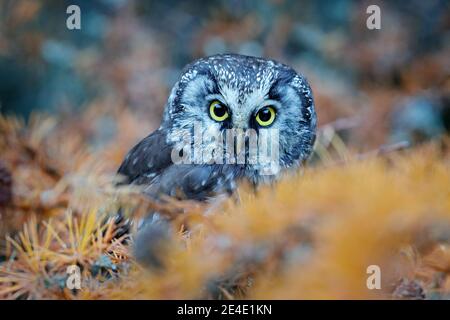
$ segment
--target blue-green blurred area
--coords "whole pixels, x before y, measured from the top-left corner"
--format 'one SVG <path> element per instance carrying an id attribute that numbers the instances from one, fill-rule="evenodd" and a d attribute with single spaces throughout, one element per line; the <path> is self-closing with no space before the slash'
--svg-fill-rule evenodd
<path id="1" fill-rule="evenodd" d="M 14 113 L 27 117 L 31 112 L 70 113 L 97 103 L 108 101 L 159 118 L 169 91 L 185 64 L 201 56 L 227 52 L 270 57 L 292 65 L 307 76 L 312 85 L 321 124 L 352 117 L 363 118 L 358 135 L 362 140 L 371 138 L 375 144 L 387 140 L 408 139 L 411 134 L 426 139 L 441 134 L 450 128 L 449 96 L 450 18 L 448 1 L 357 1 L 341 0 L 299 1 L 295 0 L 249 1 L 228 0 L 200 1 L 144 1 L 122 0 L 74 1 L 2 0 L 0 4 L 0 101 L 2 113 Z M 381 30 L 370 30 L 366 27 L 367 7 L 376 3 L 381 9 Z M 81 30 L 69 30 L 66 26 L 67 6 L 77 4 L 81 10 Z"/>

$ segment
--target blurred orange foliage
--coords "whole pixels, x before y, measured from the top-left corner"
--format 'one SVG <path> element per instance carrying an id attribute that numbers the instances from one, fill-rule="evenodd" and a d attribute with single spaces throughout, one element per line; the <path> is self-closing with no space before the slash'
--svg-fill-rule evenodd
<path id="1" fill-rule="evenodd" d="M 114 172 L 125 152 L 136 139 L 145 125 L 137 118 L 122 108 L 108 115 L 124 135 L 112 138 L 110 143 L 95 147 L 95 120 L 105 116 L 100 107 L 63 122 L 52 118 L 34 117 L 28 126 L 12 118 L 0 118 L 0 135 L 1 161 L 12 178 L 12 199 L 0 206 L 2 232 L 0 274 L 0 298 L 103 299 L 174 299 L 191 298 L 326 299 L 441 298 L 449 294 L 450 228 L 450 156 L 448 139 L 403 151 L 360 155 L 348 149 L 336 133 L 328 127 L 328 139 L 319 138 L 316 148 L 318 162 L 300 172 L 290 174 L 273 186 L 263 186 L 255 192 L 248 186 L 242 185 L 236 197 L 209 206 L 180 202 L 169 203 L 166 211 L 170 217 L 174 232 L 165 252 L 165 270 L 151 270 L 139 265 L 133 258 L 130 235 L 118 235 L 121 226 L 113 219 L 119 207 L 126 209 L 129 218 L 134 219 L 148 211 L 153 204 L 139 196 L 139 189 L 114 187 Z M 74 264 L 81 266 L 83 279 L 81 291 L 66 289 L 66 267 Z M 367 290 L 367 267 L 371 265 L 379 265 L 382 271 L 382 290 Z"/>

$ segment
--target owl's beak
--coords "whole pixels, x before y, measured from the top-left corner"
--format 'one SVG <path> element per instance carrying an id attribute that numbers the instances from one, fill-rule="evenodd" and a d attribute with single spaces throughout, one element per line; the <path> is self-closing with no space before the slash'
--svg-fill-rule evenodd
<path id="1" fill-rule="evenodd" d="M 244 130 L 248 128 L 248 120 L 246 115 L 240 114 L 238 113 L 233 116 L 233 128 L 238 129 L 242 129 Z"/>
<path id="2" fill-rule="evenodd" d="M 235 138 L 234 143 L 235 156 L 245 163 L 246 155 L 248 151 L 246 149 L 248 138 L 246 130 L 248 129 L 248 116 L 244 114 L 238 113 L 233 114 L 233 126 Z"/>
<path id="3" fill-rule="evenodd" d="M 242 134 L 240 133 L 241 136 L 236 138 L 235 145 L 236 155 L 238 155 L 242 153 L 243 151 L 245 155 L 245 145 L 246 143 L 245 134 Z"/>
<path id="4" fill-rule="evenodd" d="M 240 164 L 244 164 L 247 160 L 249 151 L 248 149 L 249 143 L 249 138 L 245 131 L 243 130 L 236 130 L 235 133 L 234 147 L 236 159 L 238 159 L 238 163 Z"/>

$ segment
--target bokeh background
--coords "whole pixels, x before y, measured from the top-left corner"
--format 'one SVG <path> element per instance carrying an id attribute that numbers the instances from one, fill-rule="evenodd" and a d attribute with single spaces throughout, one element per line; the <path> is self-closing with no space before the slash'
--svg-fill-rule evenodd
<path id="1" fill-rule="evenodd" d="M 171 1 L 103 0 L 94 1 L 0 0 L 0 225 L 0 299 L 197 299 L 201 298 L 318 299 L 450 299 L 450 141 L 447 134 L 450 128 L 450 19 L 449 0 L 418 1 L 333 1 L 255 0 Z M 165 102 L 184 65 L 201 56 L 231 52 L 274 58 L 292 66 L 307 77 L 313 89 L 320 126 L 313 159 L 305 169 L 272 186 L 263 187 L 257 194 L 244 185 L 238 189 L 239 202 L 231 199 L 213 205 L 171 201 L 165 207 L 142 196 L 138 188 L 116 185 L 116 172 L 128 149 L 159 125 Z M 156 210 L 167 218 L 173 230 L 156 256 L 164 261 L 165 271 L 144 268 L 135 261 L 129 222 L 116 218 L 119 210 L 134 223 L 141 217 Z M 75 291 L 66 287 L 67 266 L 81 266 L 85 290 Z M 382 268 L 383 290 L 368 290 L 366 267 L 375 264 Z M 66 29 L 66 8 L 75 3 L 81 8 L 81 30 Z M 381 9 L 381 30 L 368 30 L 366 7 L 376 3 Z"/>
<path id="2" fill-rule="evenodd" d="M 252 1 L 223 0 L 203 1 L 141 1 L 127 0 L 67 1 L 3 0 L 0 4 L 0 109 L 2 113 L 19 115 L 28 118 L 31 113 L 41 112 L 73 115 L 94 105 L 103 108 L 103 116 L 96 120 L 93 143 L 101 143 L 120 134 L 115 121 L 107 116 L 120 109 L 126 109 L 142 120 L 144 132 L 158 126 L 168 93 L 184 65 L 201 56 L 230 52 L 274 58 L 291 65 L 307 77 L 314 91 L 320 125 L 334 124 L 347 144 L 358 149 L 372 149 L 384 144 L 407 140 L 416 143 L 441 135 L 450 129 L 450 17 L 449 2 L 444 0 L 414 1 L 300 1 L 288 0 Z M 75 3 L 81 7 L 81 30 L 67 30 L 66 25 L 66 7 Z M 368 30 L 366 26 L 366 9 L 372 3 L 381 7 L 381 30 Z"/>

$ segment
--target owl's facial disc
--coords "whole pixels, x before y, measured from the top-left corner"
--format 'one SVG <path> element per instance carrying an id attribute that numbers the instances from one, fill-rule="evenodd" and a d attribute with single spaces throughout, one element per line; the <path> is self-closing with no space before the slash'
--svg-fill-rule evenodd
<path id="1" fill-rule="evenodd" d="M 203 136 L 213 136 L 215 132 L 222 132 L 230 129 L 247 130 L 254 132 L 259 136 L 266 131 L 274 130 L 278 131 L 279 159 L 281 167 L 288 167 L 299 164 L 308 157 L 312 150 L 312 145 L 315 138 L 316 118 L 311 90 L 306 80 L 291 68 L 272 60 L 236 55 L 220 55 L 201 59 L 188 66 L 173 90 L 168 102 L 163 125 L 171 132 L 168 139 L 173 141 L 177 130 L 191 130 L 195 124 L 200 124 Z M 206 148 L 212 147 L 208 144 Z"/>

